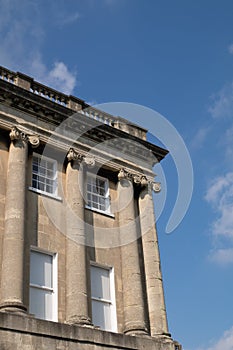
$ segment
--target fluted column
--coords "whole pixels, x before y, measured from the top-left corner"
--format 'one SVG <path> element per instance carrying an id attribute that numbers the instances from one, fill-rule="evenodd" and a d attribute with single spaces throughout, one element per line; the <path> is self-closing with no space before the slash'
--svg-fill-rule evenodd
<path id="1" fill-rule="evenodd" d="M 39 145 L 39 137 L 29 136 L 19 130 L 18 128 L 14 127 L 10 133 L 11 142 L 9 150 L 6 197 L 5 208 L 5 230 L 3 238 L 2 278 L 1 279 L 1 301 L 0 308 L 6 310 L 20 312 L 26 312 L 27 309 L 24 303 L 24 274 L 25 268 L 24 264 L 25 242 L 25 201 L 26 179 L 26 174 L 28 151 L 28 141 L 34 146 Z"/>
<path id="2" fill-rule="evenodd" d="M 165 335 L 169 335 L 168 330 L 163 285 L 160 262 L 160 258 L 157 234 L 156 229 L 154 211 L 154 206 L 152 194 L 152 189 L 159 193 L 160 189 L 160 184 L 156 183 L 150 183 L 146 185 L 144 180 L 145 185 L 142 190 L 139 197 L 139 208 L 141 228 L 144 261 L 146 284 L 148 304 L 151 336 Z"/>
<path id="3" fill-rule="evenodd" d="M 147 328 L 146 317 L 143 293 L 141 272 L 140 268 L 139 251 L 137 236 L 137 226 L 135 218 L 134 191 L 133 184 L 127 173 L 123 169 L 119 172 L 118 193 L 119 221 L 119 226 L 121 237 L 123 237 L 121 250 L 122 258 L 122 274 L 124 318 L 125 327 L 123 331 L 127 334 L 147 334 L 148 332 Z M 124 236 L 128 235 L 131 239 L 131 243 L 124 245 Z"/>
<path id="4" fill-rule="evenodd" d="M 88 305 L 89 298 L 87 284 L 88 274 L 86 254 L 86 247 L 85 243 L 86 239 L 85 234 L 84 207 L 84 203 L 83 194 L 84 188 L 83 167 L 81 163 L 82 157 L 76 153 L 72 148 L 67 155 L 68 163 L 66 173 L 66 189 L 67 211 L 66 215 L 67 225 L 67 239 L 66 254 L 67 258 L 66 263 L 66 322 L 73 324 L 90 324 L 90 321 Z"/>

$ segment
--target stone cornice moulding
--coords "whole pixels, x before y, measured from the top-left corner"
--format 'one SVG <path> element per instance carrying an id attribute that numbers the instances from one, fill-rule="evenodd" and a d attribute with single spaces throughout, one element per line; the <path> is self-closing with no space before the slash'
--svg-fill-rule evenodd
<path id="1" fill-rule="evenodd" d="M 91 163 L 90 162 L 89 158 L 91 157 L 91 162 L 94 157 L 96 165 L 101 165 L 112 170 L 117 172 L 122 168 L 126 169 L 127 173 L 133 173 L 139 176 L 145 175 L 149 181 L 153 181 L 156 174 L 151 170 L 147 168 L 138 166 L 123 159 L 109 159 L 109 154 L 105 154 L 104 152 L 98 152 L 98 150 L 95 150 L 95 154 L 90 154 L 90 150 L 85 144 L 81 143 L 75 142 L 72 148 L 73 148 L 75 152 L 80 153 L 84 157 L 86 157 L 87 162 Z M 17 128 L 26 134 L 31 138 L 33 136 L 38 135 L 41 144 L 45 144 L 45 145 L 49 143 L 49 147 L 53 147 L 60 151 L 67 153 L 69 150 L 68 144 L 69 146 L 70 140 L 63 135 L 52 133 L 48 131 L 30 123 L 26 123 L 22 124 L 17 124 L 16 127 Z M 6 130 L 11 130 L 15 125 L 15 120 L 7 115 L 4 115 L 2 119 L 0 113 L 0 125 Z M 34 130 L 30 130 L 31 127 Z"/>
<path id="2" fill-rule="evenodd" d="M 32 133 L 36 133 L 40 135 L 41 143 L 49 143 L 50 146 L 58 148 L 67 152 L 68 150 L 67 144 L 71 146 L 70 138 L 63 134 L 56 133 L 56 128 L 48 130 L 44 128 L 44 124 L 39 126 L 38 123 L 33 123 L 31 115 L 30 119 L 25 121 L 23 118 L 24 113 L 19 111 L 19 117 L 12 115 L 10 108 L 2 105 L 0 105 L 0 124 L 3 128 L 8 130 L 12 128 L 13 125 L 19 125 L 21 129 L 25 129 L 27 133 L 29 129 L 33 129 Z M 127 159 L 123 159 L 122 157 L 118 158 L 117 153 L 122 154 L 121 150 L 118 143 L 113 138 L 112 142 L 111 147 L 104 149 L 104 148 L 101 149 L 101 153 L 104 157 L 113 159 L 118 162 L 122 162 L 122 166 L 126 167 L 130 167 L 138 169 L 142 168 L 146 170 L 148 173 L 153 174 L 150 163 L 148 163 L 148 159 L 146 156 L 141 158 L 141 164 L 136 163 L 136 161 L 140 160 L 140 150 L 138 154 L 135 149 L 133 157 L 132 154 L 128 155 Z M 93 140 L 90 143 L 90 139 L 86 137 L 73 142 L 76 148 L 82 148 L 88 152 L 94 148 L 99 144 L 98 142 Z M 109 151 L 110 148 L 114 151 L 115 149 L 115 154 L 111 154 Z M 98 154 L 100 154 L 100 150 L 97 150 Z M 136 159 L 133 163 L 132 158 Z M 99 155 L 98 158 L 102 158 Z M 126 155 L 127 157 L 127 150 Z"/>
<path id="3" fill-rule="evenodd" d="M 83 131 L 88 130 L 86 137 L 95 142 L 97 141 L 102 142 L 108 140 L 110 140 L 112 147 L 119 147 L 119 139 L 124 139 L 132 141 L 133 145 L 125 144 L 126 151 L 129 155 L 133 154 L 144 161 L 150 162 L 153 165 L 163 159 L 167 155 L 168 151 L 147 141 L 105 124 L 102 124 L 93 119 L 87 117 L 78 111 L 78 118 L 69 120 L 67 126 L 72 130 Z M 44 123 L 48 123 L 56 128 L 58 126 L 65 120 L 74 114 L 74 111 L 68 108 L 41 97 L 28 91 L 11 84 L 9 89 L 9 83 L 2 80 L 0 82 L 0 97 L 3 103 L 19 111 L 24 112 L 33 116 L 36 114 L 37 120 L 37 124 Z"/>
<path id="4" fill-rule="evenodd" d="M 125 178 L 132 180 L 136 185 L 140 185 L 144 187 L 148 185 L 153 186 L 153 190 L 156 192 L 160 192 L 160 183 L 158 183 L 153 181 L 154 177 L 155 176 L 151 176 L 147 177 L 144 173 L 140 172 L 134 173 L 136 172 L 132 172 L 132 169 L 122 168 L 118 165 L 112 162 L 111 161 L 112 169 L 113 170 L 117 170 L 118 172 L 118 178 L 119 180 Z M 85 155 L 85 153 L 81 151 L 77 151 L 73 148 L 70 148 L 67 154 L 67 158 L 69 162 L 72 161 L 76 161 L 80 163 L 82 162 L 90 168 L 94 167 L 95 165 L 99 165 L 103 164 L 102 162 L 98 162 L 97 158 L 91 155 Z"/>
<path id="5" fill-rule="evenodd" d="M 4 113 L 0 113 L 0 124 L 2 128 L 9 131 L 15 126 L 26 134 L 31 136 L 36 134 L 39 138 L 41 144 L 47 144 L 51 147 L 55 148 L 62 152 L 67 153 L 70 147 L 70 139 L 64 135 L 58 134 L 53 131 L 45 129 L 37 125 L 30 122 L 25 122 L 20 118 L 12 117 L 12 115 L 8 113 L 4 110 Z M 126 169 L 127 172 L 132 173 L 140 176 L 145 175 L 149 181 L 153 181 L 156 175 L 151 169 L 146 167 L 142 167 L 137 164 L 129 162 L 129 161 L 122 158 L 117 158 L 111 157 L 109 153 L 103 151 L 95 150 L 94 151 L 83 142 L 78 141 L 74 141 L 72 147 L 77 153 L 81 153 L 83 156 L 90 157 L 88 156 L 94 157 L 96 164 L 99 165 L 99 164 L 110 169 L 114 171 L 118 171 L 122 168 Z"/>

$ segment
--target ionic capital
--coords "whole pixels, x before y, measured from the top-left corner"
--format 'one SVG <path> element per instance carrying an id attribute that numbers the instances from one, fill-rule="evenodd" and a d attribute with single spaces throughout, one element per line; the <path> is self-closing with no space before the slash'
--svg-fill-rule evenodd
<path id="1" fill-rule="evenodd" d="M 94 157 L 90 155 L 86 155 L 88 156 L 84 156 L 83 159 L 84 163 L 90 168 L 93 168 L 95 166 L 96 162 Z"/>
<path id="2" fill-rule="evenodd" d="M 133 178 L 133 182 L 137 185 L 140 185 L 141 183 L 141 177 L 138 175 L 133 175 L 132 178 Z"/>
<path id="3" fill-rule="evenodd" d="M 119 181 L 125 179 L 130 179 L 130 174 L 123 168 L 121 169 L 120 170 L 118 174 L 118 179 Z"/>
<path id="4" fill-rule="evenodd" d="M 39 146 L 40 142 L 39 136 L 37 135 L 29 135 L 27 138 L 29 143 L 31 144 L 32 148 L 35 148 Z"/>
<path id="5" fill-rule="evenodd" d="M 9 135 L 11 140 L 11 141 L 18 140 L 27 141 L 27 135 L 16 127 L 12 127 L 12 128 Z"/>
<path id="6" fill-rule="evenodd" d="M 11 140 L 11 141 L 18 140 L 19 140 L 30 143 L 33 148 L 35 148 L 39 146 L 40 140 L 38 135 L 29 135 L 22 131 L 18 128 L 15 125 L 11 130 L 9 135 Z"/>
<path id="7" fill-rule="evenodd" d="M 143 175 L 143 177 L 142 175 L 140 180 L 142 181 L 140 181 L 141 185 L 142 187 L 143 185 L 143 187 L 148 185 L 148 181 L 147 177 Z"/>
<path id="8" fill-rule="evenodd" d="M 159 193 L 161 190 L 161 183 L 157 182 L 148 182 L 148 189 L 151 194 L 153 190 L 155 193 Z"/>
<path id="9" fill-rule="evenodd" d="M 154 182 L 153 181 L 152 186 L 153 191 L 157 193 L 161 191 L 161 183 L 157 182 Z"/>
<path id="10" fill-rule="evenodd" d="M 83 156 L 75 151 L 73 148 L 70 148 L 69 152 L 68 150 L 67 158 L 69 162 L 74 161 L 81 162 L 83 158 Z"/>
<path id="11" fill-rule="evenodd" d="M 134 174 L 127 171 L 127 170 L 123 168 L 119 170 L 118 176 L 118 180 L 127 179 L 132 181 L 135 185 L 143 187 L 148 186 L 151 182 L 147 178 L 145 175 L 138 174 Z"/>

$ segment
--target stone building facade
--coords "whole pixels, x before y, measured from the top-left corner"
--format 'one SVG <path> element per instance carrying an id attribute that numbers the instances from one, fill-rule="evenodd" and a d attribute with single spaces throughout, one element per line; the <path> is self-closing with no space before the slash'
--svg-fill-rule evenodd
<path id="1" fill-rule="evenodd" d="M 48 350 L 68 350 L 79 349 L 84 350 L 115 349 L 174 350 L 181 349 L 180 345 L 170 337 L 168 329 L 153 204 L 152 191 L 159 191 L 159 184 L 154 181 L 153 165 L 163 159 L 168 151 L 146 141 L 146 129 L 91 107 L 82 100 L 61 93 L 39 83 L 30 77 L 0 67 L 0 279 L 1 283 L 0 298 L 0 350 L 7 350 Z"/>

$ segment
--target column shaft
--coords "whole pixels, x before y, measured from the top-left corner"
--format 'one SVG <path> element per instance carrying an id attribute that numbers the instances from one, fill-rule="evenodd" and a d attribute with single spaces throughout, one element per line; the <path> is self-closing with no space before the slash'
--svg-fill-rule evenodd
<path id="1" fill-rule="evenodd" d="M 153 198 L 152 196 L 152 192 L 147 185 L 140 194 L 139 201 L 139 206 L 141 229 L 145 272 L 148 304 L 150 325 L 151 336 L 161 335 L 168 335 L 168 328 L 164 296 L 162 276 L 160 262 L 160 258 L 157 235 L 155 222 Z"/>
<path id="2" fill-rule="evenodd" d="M 131 237 L 131 243 L 126 245 L 122 245 L 121 249 L 122 257 L 122 275 L 124 312 L 125 328 L 124 332 L 127 334 L 147 334 L 147 326 L 145 312 L 145 307 L 143 294 L 141 270 L 140 269 L 140 264 L 139 251 L 137 237 L 137 227 L 135 217 L 134 192 L 133 186 L 131 181 L 127 179 L 121 179 L 118 183 L 118 193 L 119 215 L 119 226 L 121 237 L 128 235 Z"/>
<path id="3" fill-rule="evenodd" d="M 67 323 L 80 324 L 90 324 L 88 304 L 89 298 L 87 288 L 87 279 L 88 271 L 87 266 L 85 238 L 84 204 L 83 195 L 83 173 L 82 166 L 76 160 L 68 162 L 66 175 L 67 213 L 66 217 L 67 223 L 67 248 L 66 256 L 67 254 L 66 267 L 67 265 L 66 274 L 66 286 L 67 290 L 66 295 L 66 319 Z"/>
<path id="4" fill-rule="evenodd" d="M 5 229 L 3 241 L 2 279 L 1 282 L 1 308 L 8 309 L 15 311 L 27 311 L 24 302 L 24 256 L 25 222 L 25 196 L 26 174 L 26 168 L 28 152 L 28 148 L 27 141 L 22 139 L 15 139 L 10 144 L 8 165 L 7 182 L 5 209 Z"/>

